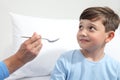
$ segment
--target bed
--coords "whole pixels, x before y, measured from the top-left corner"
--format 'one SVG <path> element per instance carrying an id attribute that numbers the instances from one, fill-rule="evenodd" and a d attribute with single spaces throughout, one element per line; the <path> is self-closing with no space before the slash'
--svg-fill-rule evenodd
<path id="1" fill-rule="evenodd" d="M 23 78 L 17 77 L 5 79 L 8 80 L 49 80 L 50 78 L 50 76 L 46 76 L 42 77 L 21 77 Z"/>
<path id="2" fill-rule="evenodd" d="M 19 77 L 15 76 L 17 77 L 12 78 L 14 77 L 6 79 L 7 80 L 49 80 L 50 78 L 50 76 L 46 76 L 42 77 L 38 76 L 39 77 L 35 76 L 37 77 Z"/>

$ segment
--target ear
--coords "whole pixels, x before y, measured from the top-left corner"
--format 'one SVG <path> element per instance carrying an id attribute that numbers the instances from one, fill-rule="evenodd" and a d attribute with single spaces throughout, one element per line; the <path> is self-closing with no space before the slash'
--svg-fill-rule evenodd
<path id="1" fill-rule="evenodd" d="M 108 32 L 107 33 L 106 38 L 105 42 L 106 40 L 106 44 L 107 43 L 112 40 L 115 34 L 115 32 L 114 31 L 110 31 Z"/>

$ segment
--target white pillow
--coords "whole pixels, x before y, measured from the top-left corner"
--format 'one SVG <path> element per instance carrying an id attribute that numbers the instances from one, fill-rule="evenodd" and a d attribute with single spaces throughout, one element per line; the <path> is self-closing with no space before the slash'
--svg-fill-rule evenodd
<path id="1" fill-rule="evenodd" d="M 32 61 L 27 64 L 13 74 L 23 77 L 40 76 L 42 76 L 49 75 L 53 69 L 55 63 L 57 59 L 60 55 L 62 53 L 68 50 L 72 49 L 79 48 L 78 44 L 77 43 L 76 36 L 78 28 L 79 22 L 78 20 L 59 19 L 50 19 L 40 18 L 28 16 L 20 15 L 21 14 L 10 13 L 12 19 L 13 27 L 13 53 L 15 53 L 17 51 L 21 44 L 25 39 L 21 38 L 21 36 L 32 36 L 33 32 L 37 32 L 39 34 L 43 37 L 51 39 L 54 39 L 59 38 L 58 42 L 50 43 L 44 40 L 42 40 L 43 46 L 41 50 L 39 55 Z"/>

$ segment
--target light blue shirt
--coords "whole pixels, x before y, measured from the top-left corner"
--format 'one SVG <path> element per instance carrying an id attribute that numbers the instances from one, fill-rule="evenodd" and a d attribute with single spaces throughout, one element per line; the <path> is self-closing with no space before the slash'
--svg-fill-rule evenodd
<path id="1" fill-rule="evenodd" d="M 7 67 L 5 63 L 4 62 L 0 62 L 0 80 L 3 80 L 9 76 L 9 72 Z"/>
<path id="2" fill-rule="evenodd" d="M 51 79 L 49 80 L 120 80 L 120 63 L 117 61 L 111 58 L 110 56 L 106 55 L 101 60 L 97 62 L 93 62 L 89 61 L 84 57 L 80 51 L 81 50 L 74 50 L 70 51 L 62 55 L 61 56 L 58 60 L 53 71 L 51 75 Z"/>

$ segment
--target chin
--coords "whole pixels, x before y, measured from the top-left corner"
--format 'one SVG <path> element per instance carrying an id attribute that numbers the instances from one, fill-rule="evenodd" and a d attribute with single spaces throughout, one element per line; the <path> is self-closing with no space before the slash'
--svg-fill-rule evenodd
<path id="1" fill-rule="evenodd" d="M 80 45 L 80 48 L 84 50 L 89 50 L 90 48 L 91 47 L 83 46 Z"/>

